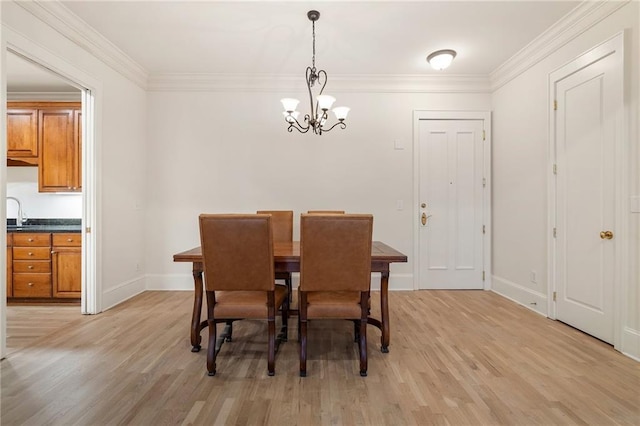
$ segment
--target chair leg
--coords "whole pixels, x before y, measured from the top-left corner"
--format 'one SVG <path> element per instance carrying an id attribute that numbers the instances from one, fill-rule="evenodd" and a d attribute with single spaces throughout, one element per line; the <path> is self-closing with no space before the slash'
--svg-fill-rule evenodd
<path id="1" fill-rule="evenodd" d="M 299 326 L 298 331 L 299 335 L 300 347 L 300 369 L 299 373 L 300 377 L 306 377 L 307 340 L 307 300 L 305 292 L 300 293 L 300 298 L 298 322 Z"/>
<path id="2" fill-rule="evenodd" d="M 359 342 L 360 335 L 359 330 L 359 321 L 355 320 L 353 321 L 354 329 L 354 342 L 357 343 Z"/>
<path id="3" fill-rule="evenodd" d="M 289 277 L 285 279 L 285 283 L 287 287 L 288 291 L 288 300 L 291 305 L 292 301 L 292 282 L 291 273 L 289 273 L 288 276 Z"/>
<path id="4" fill-rule="evenodd" d="M 216 355 L 217 357 L 216 344 L 217 338 L 216 333 L 216 329 L 217 329 L 215 321 L 212 319 L 208 319 L 209 341 L 207 351 L 207 368 L 209 376 L 215 376 L 216 372 Z"/>
<path id="5" fill-rule="evenodd" d="M 275 373 L 275 319 L 269 319 L 268 322 L 268 375 L 272 377 Z"/>
<path id="6" fill-rule="evenodd" d="M 367 322 L 362 320 L 359 323 L 360 333 L 359 332 L 360 339 L 359 343 L 360 355 L 360 375 L 364 377 L 367 376 L 368 363 L 367 356 L 367 347 L 366 332 L 366 328 Z"/>
<path id="7" fill-rule="evenodd" d="M 285 299 L 282 306 L 282 320 L 281 337 L 281 341 L 286 342 L 288 341 L 288 330 L 289 308 L 290 308 L 289 301 Z"/>
<path id="8" fill-rule="evenodd" d="M 231 342 L 232 340 L 233 324 L 233 320 L 230 320 L 226 321 L 226 323 L 227 327 L 225 329 L 227 332 L 225 339 L 226 342 Z"/>

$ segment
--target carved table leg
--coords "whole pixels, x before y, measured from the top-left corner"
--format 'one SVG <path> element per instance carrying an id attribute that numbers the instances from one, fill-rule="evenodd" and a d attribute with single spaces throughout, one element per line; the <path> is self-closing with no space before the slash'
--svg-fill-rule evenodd
<path id="1" fill-rule="evenodd" d="M 194 302 L 191 326 L 191 334 L 190 338 L 192 347 L 191 352 L 199 352 L 201 348 L 201 335 L 200 337 L 201 325 L 200 323 L 203 298 L 203 264 L 200 262 L 193 262 L 194 292 Z"/>

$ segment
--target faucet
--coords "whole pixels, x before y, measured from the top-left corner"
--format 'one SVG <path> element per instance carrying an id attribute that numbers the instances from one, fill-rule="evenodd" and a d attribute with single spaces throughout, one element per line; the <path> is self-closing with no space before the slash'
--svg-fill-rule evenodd
<path id="1" fill-rule="evenodd" d="M 23 212 L 22 207 L 20 200 L 16 198 L 11 196 L 6 196 L 7 200 L 13 200 L 17 203 L 18 207 L 16 222 L 16 226 L 21 226 L 25 223 L 27 219 Z"/>

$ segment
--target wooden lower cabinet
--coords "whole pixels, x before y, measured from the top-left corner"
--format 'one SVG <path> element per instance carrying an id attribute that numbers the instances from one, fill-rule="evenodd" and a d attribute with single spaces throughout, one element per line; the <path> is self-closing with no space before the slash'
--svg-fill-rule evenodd
<path id="1" fill-rule="evenodd" d="M 80 234 L 53 234 L 52 266 L 53 268 L 53 298 L 81 298 L 81 245 Z"/>
<path id="2" fill-rule="evenodd" d="M 12 234 L 8 233 L 6 241 L 6 264 L 7 262 L 6 292 L 7 297 L 13 297 L 12 286 L 13 262 L 12 259 Z"/>
<path id="3" fill-rule="evenodd" d="M 81 233 L 14 233 L 7 236 L 7 297 L 15 299 L 36 299 L 40 302 L 53 301 L 57 299 L 79 299 L 81 295 Z"/>

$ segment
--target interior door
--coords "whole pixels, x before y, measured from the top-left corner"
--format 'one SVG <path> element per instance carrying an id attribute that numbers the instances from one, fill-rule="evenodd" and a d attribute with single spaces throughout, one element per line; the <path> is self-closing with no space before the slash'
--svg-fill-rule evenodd
<path id="1" fill-rule="evenodd" d="M 616 216 L 615 151 L 616 130 L 615 119 L 622 98 L 621 85 L 615 76 L 618 59 L 612 54 L 604 56 L 554 83 L 557 104 L 555 134 L 557 162 L 556 181 L 556 306 L 556 318 L 609 343 L 614 342 L 614 300 Z"/>
<path id="2" fill-rule="evenodd" d="M 483 289 L 483 120 L 428 120 L 419 120 L 419 219 L 419 289 Z"/>

